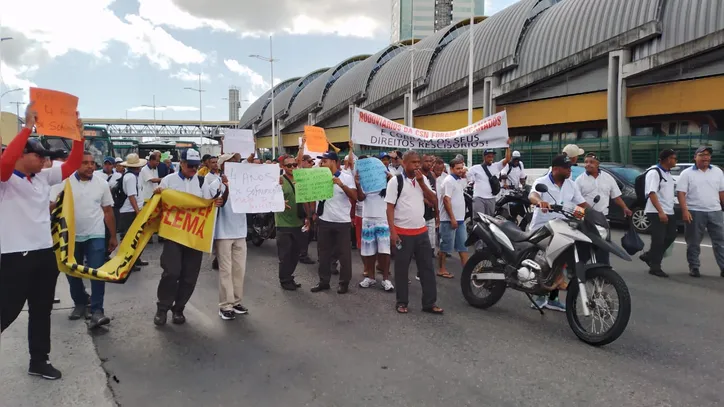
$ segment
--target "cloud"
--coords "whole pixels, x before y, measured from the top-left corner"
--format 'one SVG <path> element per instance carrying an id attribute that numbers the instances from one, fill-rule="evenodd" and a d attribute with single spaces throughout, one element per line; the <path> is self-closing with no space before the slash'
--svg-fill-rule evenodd
<path id="1" fill-rule="evenodd" d="M 519 1 L 517 0 L 485 0 L 485 14 L 490 15 L 494 14 Z"/>
<path id="2" fill-rule="evenodd" d="M 189 106 L 165 106 L 161 107 L 157 106 L 155 111 L 167 111 L 182 112 L 199 111 L 199 107 Z M 152 111 L 155 109 L 151 106 L 138 106 L 127 109 L 130 112 L 148 111 Z"/>
<path id="3" fill-rule="evenodd" d="M 382 35 L 387 33 L 391 16 L 390 0 L 266 0 L 262 6 L 250 7 L 247 1 L 215 0 L 171 0 L 177 8 L 199 19 L 224 23 L 244 35 L 261 35 L 273 32 L 285 32 L 293 34 L 334 34 L 342 36 L 369 37 Z"/>
<path id="4" fill-rule="evenodd" d="M 205 105 L 204 108 L 209 109 L 216 109 L 216 107 L 212 105 Z"/>
<path id="5" fill-rule="evenodd" d="M 170 75 L 170 77 L 185 81 L 198 83 L 199 79 L 199 73 L 192 72 L 185 68 L 183 68 L 175 73 Z M 210 78 L 208 74 L 201 73 L 201 81 L 205 82 L 209 82 Z"/>
<path id="6" fill-rule="evenodd" d="M 139 4 L 139 15 L 156 25 L 164 25 L 175 29 L 192 30 L 203 28 L 210 28 L 213 30 L 230 32 L 234 30 L 221 20 L 199 18 L 177 7 L 172 0 L 138 0 Z"/>
<path id="7" fill-rule="evenodd" d="M 270 83 L 266 81 L 262 75 L 253 70 L 247 66 L 240 63 L 236 60 L 230 59 L 225 59 L 224 62 L 225 66 L 231 71 L 243 77 L 246 77 L 251 83 L 252 89 L 263 92 L 267 90 L 271 87 Z"/>

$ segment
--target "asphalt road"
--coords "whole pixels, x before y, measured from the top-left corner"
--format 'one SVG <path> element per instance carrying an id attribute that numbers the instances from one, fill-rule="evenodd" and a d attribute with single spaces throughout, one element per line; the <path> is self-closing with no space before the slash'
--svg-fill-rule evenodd
<path id="1" fill-rule="evenodd" d="M 398 315 L 394 310 L 394 296 L 377 289 L 362 289 L 355 285 L 349 295 L 339 296 L 335 291 L 313 294 L 308 290 L 316 281 L 316 266 L 299 265 L 296 275 L 303 288 L 295 292 L 281 291 L 277 281 L 276 249 L 273 241 L 249 249 L 244 302 L 251 313 L 234 321 L 222 321 L 217 315 L 217 278 L 207 257 L 194 295 L 186 311 L 187 325 L 156 328 L 152 322 L 159 271 L 160 244 L 151 245 L 144 256 L 152 265 L 133 275 L 125 285 L 107 287 L 106 312 L 115 318 L 107 331 L 93 337 L 116 402 L 122 406 L 402 406 L 673 406 L 723 406 L 724 353 L 721 346 L 724 335 L 724 284 L 709 248 L 703 247 L 702 279 L 689 278 L 685 262 L 685 246 L 677 244 L 664 266 L 673 276 L 665 280 L 648 275 L 642 263 L 614 260 L 614 266 L 628 282 L 633 301 L 633 313 L 627 330 L 619 340 L 603 348 L 593 348 L 577 340 L 562 313 L 548 311 L 544 317 L 529 308 L 526 296 L 509 290 L 499 305 L 482 312 L 467 305 L 461 295 L 459 280 L 438 279 L 439 305 L 446 309 L 443 317 L 421 313 L 419 284 L 413 280 L 409 315 Z M 361 279 L 361 262 L 354 251 L 354 283 Z M 456 261 L 451 271 L 460 273 Z"/>

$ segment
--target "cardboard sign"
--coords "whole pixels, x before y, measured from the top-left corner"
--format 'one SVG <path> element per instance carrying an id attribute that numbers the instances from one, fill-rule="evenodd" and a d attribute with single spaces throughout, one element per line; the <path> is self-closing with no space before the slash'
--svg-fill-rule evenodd
<path id="1" fill-rule="evenodd" d="M 80 140 L 80 133 L 77 127 L 77 118 L 78 97 L 66 93 L 53 90 L 38 88 L 30 88 L 30 101 L 34 104 L 34 108 L 37 112 L 36 129 L 38 134 L 49 136 L 57 136 L 76 140 Z"/>
<path id="2" fill-rule="evenodd" d="M 224 134 L 223 153 L 238 153 L 242 158 L 246 158 L 255 152 L 255 145 L 253 131 L 249 129 L 226 129 Z"/>
<path id="3" fill-rule="evenodd" d="M 301 203 L 312 202 L 330 199 L 333 195 L 333 184 L 331 171 L 325 167 L 298 169 L 293 172 L 295 182 L 296 202 Z"/>
<path id="4" fill-rule="evenodd" d="M 328 152 L 328 143 L 324 129 L 320 127 L 312 126 L 304 126 L 304 132 L 306 139 L 306 146 L 309 151 L 318 152 L 316 151 L 324 152 Z"/>
<path id="5" fill-rule="evenodd" d="M 258 213 L 281 212 L 285 211 L 285 205 L 282 187 L 279 183 L 280 168 L 278 164 L 226 163 L 225 170 L 229 183 L 229 199 L 234 213 Z"/>
<path id="6" fill-rule="evenodd" d="M 364 193 L 371 193 L 378 192 L 386 188 L 387 182 L 386 170 L 384 165 L 378 158 L 371 157 L 355 161 L 355 168 L 359 176 L 360 185 Z"/>

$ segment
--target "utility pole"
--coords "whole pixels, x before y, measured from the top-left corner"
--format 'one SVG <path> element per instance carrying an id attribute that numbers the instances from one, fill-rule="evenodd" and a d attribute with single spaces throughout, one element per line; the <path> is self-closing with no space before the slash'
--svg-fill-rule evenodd
<path id="1" fill-rule="evenodd" d="M 202 73 L 198 73 L 198 84 L 199 82 L 198 88 L 189 87 L 185 87 L 184 89 L 194 91 L 199 93 L 199 129 L 201 137 L 200 142 L 202 142 L 204 133 L 203 128 L 202 104 L 202 92 L 205 92 L 205 90 L 201 88 Z"/>
<path id="2" fill-rule="evenodd" d="M 25 102 L 9 102 L 12 104 L 16 105 L 16 109 L 17 121 L 18 132 L 20 132 L 22 126 L 21 125 L 21 118 L 19 114 L 20 108 L 20 106 L 25 104 Z"/>

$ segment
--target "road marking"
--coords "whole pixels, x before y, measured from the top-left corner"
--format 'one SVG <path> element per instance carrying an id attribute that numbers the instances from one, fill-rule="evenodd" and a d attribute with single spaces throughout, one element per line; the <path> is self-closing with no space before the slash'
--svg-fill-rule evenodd
<path id="1" fill-rule="evenodd" d="M 681 241 L 675 241 L 675 243 L 682 244 L 682 245 L 686 245 L 688 243 Z M 702 246 L 710 248 L 712 247 L 712 245 L 704 244 L 699 245 Z"/>

